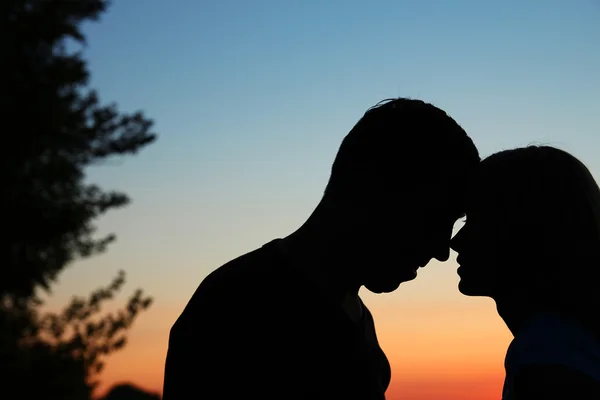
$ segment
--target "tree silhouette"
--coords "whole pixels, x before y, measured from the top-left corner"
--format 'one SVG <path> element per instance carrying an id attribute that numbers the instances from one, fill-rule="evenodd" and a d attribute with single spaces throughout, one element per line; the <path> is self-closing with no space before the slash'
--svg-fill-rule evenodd
<path id="1" fill-rule="evenodd" d="M 85 45 L 85 38 L 80 28 L 83 21 L 96 21 L 108 6 L 106 0 L 3 0 L 0 8 L 4 22 L 4 72 L 2 76 L 4 144 L 0 148 L 4 169 L 2 195 L 6 205 L 3 221 L 4 235 L 0 245 L 3 250 L 0 269 L 0 390 L 16 389 L 20 399 L 39 398 L 88 399 L 105 356 L 125 345 L 125 333 L 139 313 L 150 305 L 151 299 L 138 290 L 118 313 L 101 315 L 101 305 L 113 297 L 123 284 L 125 277 L 123 272 L 107 287 L 93 293 L 86 299 L 76 297 L 59 313 L 42 313 L 39 292 L 49 292 L 59 273 L 73 261 L 103 252 L 116 236 L 96 237 L 94 221 L 108 210 L 126 205 L 130 199 L 123 193 L 104 191 L 98 186 L 85 182 L 85 168 L 116 156 L 132 154 L 154 141 L 155 135 L 150 132 L 153 123 L 141 113 L 121 114 L 114 104 L 102 105 L 96 92 L 88 87 L 89 73 L 81 52 L 69 50 L 70 44 Z"/>
<path id="2" fill-rule="evenodd" d="M 118 384 L 112 387 L 110 391 L 101 399 L 103 400 L 160 400 L 160 396 L 158 394 L 147 392 L 133 385 L 125 383 L 121 383 L 123 384 Z"/>

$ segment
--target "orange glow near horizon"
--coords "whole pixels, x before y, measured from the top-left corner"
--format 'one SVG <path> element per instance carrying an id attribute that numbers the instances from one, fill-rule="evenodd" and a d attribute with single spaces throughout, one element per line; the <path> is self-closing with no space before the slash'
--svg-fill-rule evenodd
<path id="1" fill-rule="evenodd" d="M 374 316 L 380 343 L 392 365 L 392 380 L 386 395 L 387 400 L 432 400 L 442 398 L 449 400 L 479 400 L 496 399 L 500 397 L 504 372 L 503 367 L 504 355 L 511 338 L 490 301 L 454 296 L 449 299 L 426 299 L 425 293 L 421 296 L 409 293 L 404 295 L 396 294 L 382 296 L 365 293 L 360 294 L 370 308 Z M 160 393 L 162 389 L 164 365 L 169 328 L 181 311 L 185 304 L 168 306 L 156 304 L 155 309 L 141 318 L 131 333 L 129 343 L 124 351 L 111 357 L 101 377 L 102 383 L 96 393 L 101 396 L 113 385 L 119 383 L 132 383 L 146 390 Z M 420 285 L 428 285 L 426 276 Z"/>
<path id="2" fill-rule="evenodd" d="M 107 358 L 95 396 L 101 396 L 115 384 L 127 383 L 161 394 L 169 331 L 200 282 L 220 265 L 299 229 L 321 201 L 339 145 L 368 108 L 386 98 L 403 97 L 422 100 L 442 109 L 466 131 L 483 158 L 507 149 L 541 143 L 566 150 L 586 164 L 600 184 L 600 74 L 600 1 L 510 2 L 456 2 L 392 1 L 366 7 L 360 2 L 304 1 L 235 2 L 205 1 L 115 1 L 99 22 L 80 25 L 88 46 L 68 41 L 68 49 L 79 51 L 90 72 L 89 89 L 98 89 L 101 106 L 116 103 L 120 114 L 141 111 L 155 123 L 156 142 L 134 155 L 127 152 L 96 160 L 84 169 L 83 183 L 126 194 L 133 203 L 92 218 L 96 239 L 115 233 L 118 239 L 100 256 L 76 258 L 60 274 L 46 307 L 63 307 L 72 295 L 84 296 L 110 283 L 120 268 L 128 274 L 123 291 L 107 307 L 121 308 L 138 286 L 155 300 L 151 307 L 140 314 L 127 334 L 127 346 Z M 490 298 L 466 297 L 459 292 L 455 252 L 446 263 L 430 262 L 414 281 L 402 283 L 396 292 L 378 295 L 360 291 L 374 318 L 378 339 L 392 366 L 392 377 L 387 400 L 500 400 L 506 351 L 512 338 Z M 427 150 L 419 161 L 384 184 L 415 200 L 431 192 L 431 204 L 443 204 L 457 188 L 433 186 L 424 192 L 405 184 L 403 174 L 419 173 L 422 166 L 450 167 Z M 412 222 L 395 217 L 386 222 L 398 245 L 388 263 L 398 265 L 414 232 Z M 397 157 L 414 150 L 411 143 L 403 150 L 402 138 L 420 134 L 418 125 L 397 129 Z M 424 216 L 427 210 L 397 201 L 393 214 Z M 364 235 L 381 236 L 383 231 L 371 230 Z"/>

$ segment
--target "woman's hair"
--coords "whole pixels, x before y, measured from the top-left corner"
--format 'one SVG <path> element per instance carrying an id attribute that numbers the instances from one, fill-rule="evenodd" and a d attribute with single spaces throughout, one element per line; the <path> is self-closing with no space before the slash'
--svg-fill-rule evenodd
<path id="1" fill-rule="evenodd" d="M 500 236 L 506 238 L 506 242 L 499 243 L 501 251 L 506 252 L 502 259 L 511 258 L 515 261 L 500 267 L 508 270 L 507 279 L 517 280 L 536 296 L 541 296 L 540 301 L 552 308 L 586 310 L 594 309 L 600 311 L 600 212 L 600 189 L 587 167 L 579 160 L 567 152 L 548 146 L 530 146 L 500 152 L 492 155 L 482 161 L 479 176 L 482 190 L 492 193 L 502 222 L 501 226 L 507 230 Z"/>

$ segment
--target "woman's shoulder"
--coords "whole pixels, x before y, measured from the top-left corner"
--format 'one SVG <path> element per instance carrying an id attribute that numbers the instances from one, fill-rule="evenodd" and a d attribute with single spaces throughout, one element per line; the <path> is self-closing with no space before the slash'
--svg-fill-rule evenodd
<path id="1" fill-rule="evenodd" d="M 578 357 L 585 356 L 591 361 L 596 361 L 600 367 L 600 341 L 598 337 L 578 323 L 553 313 L 544 313 L 533 318 L 513 340 L 507 352 L 506 362 L 513 362 L 535 361 L 541 363 L 545 361 L 557 361 L 565 357 Z"/>
<path id="2" fill-rule="evenodd" d="M 502 397 L 509 400 L 517 389 L 522 393 L 535 394 L 534 398 L 541 398 L 542 393 L 551 393 L 562 396 L 573 387 L 573 383 L 577 382 L 577 386 L 585 385 L 600 391 L 600 341 L 597 336 L 576 322 L 553 313 L 545 313 L 537 316 L 518 333 L 509 347 L 505 360 L 506 378 Z M 555 398 L 544 395 L 544 398 Z M 562 397 L 568 398 L 573 396 Z"/>
<path id="3" fill-rule="evenodd" d="M 600 340 L 591 332 L 576 322 L 552 313 L 545 313 L 537 316 L 518 333 L 510 345 L 505 359 L 506 383 L 509 387 L 516 377 L 516 376 L 532 369 L 538 370 L 542 368 L 558 368 L 562 370 L 570 370 L 578 374 L 582 374 L 600 383 Z"/>
<path id="4" fill-rule="evenodd" d="M 573 400 L 580 399 L 600 399 L 600 382 L 589 375 L 580 371 L 560 365 L 527 365 L 520 369 L 516 375 L 512 380 L 510 387 L 506 386 L 503 395 L 503 400 L 526 399 L 562 400 L 569 399 Z"/>

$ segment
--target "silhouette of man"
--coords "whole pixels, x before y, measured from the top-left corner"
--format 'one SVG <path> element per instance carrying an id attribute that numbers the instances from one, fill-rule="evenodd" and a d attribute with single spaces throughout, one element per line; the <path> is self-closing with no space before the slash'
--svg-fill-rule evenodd
<path id="1" fill-rule="evenodd" d="M 165 372 L 163 400 L 213 399 L 384 399 L 391 375 L 389 363 L 377 340 L 372 315 L 358 296 L 362 286 L 375 293 L 393 292 L 401 283 L 415 279 L 418 268 L 426 265 L 432 257 L 444 262 L 449 256 L 449 244 L 454 223 L 465 212 L 462 197 L 470 173 L 479 163 L 478 151 L 463 129 L 442 110 L 419 100 L 397 98 L 380 103 L 368 110 L 344 139 L 333 164 L 330 179 L 321 201 L 308 219 L 299 229 L 283 239 L 277 239 L 220 267 L 204 279 L 171 330 Z"/>

